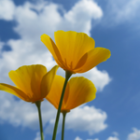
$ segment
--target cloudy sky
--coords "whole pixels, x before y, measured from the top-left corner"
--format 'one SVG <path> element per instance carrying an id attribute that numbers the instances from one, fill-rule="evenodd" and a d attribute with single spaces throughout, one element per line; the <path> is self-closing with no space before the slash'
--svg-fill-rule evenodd
<path id="1" fill-rule="evenodd" d="M 0 82 L 14 85 L 9 78 L 7 73 L 11 70 L 14 70 L 23 65 L 38 64 L 43 64 L 49 70 L 56 64 L 51 54 L 40 40 L 40 37 L 44 32 L 54 39 L 54 31 L 61 30 L 67 31 L 72 30 L 79 32 L 83 32 L 94 38 L 96 47 L 104 47 L 110 49 L 111 53 L 111 57 L 107 61 L 100 64 L 96 67 L 88 72 L 81 75 L 91 80 L 95 85 L 97 89 L 97 95 L 95 100 L 72 110 L 67 114 L 66 121 L 65 139 L 70 140 L 140 140 L 140 85 L 140 67 L 139 63 L 140 57 L 139 53 L 140 49 L 140 0 L 58 0 L 0 0 Z M 38 117 L 37 109 L 34 104 L 25 102 L 7 93 L 0 91 L 0 140 L 40 140 Z M 42 104 L 42 113 L 44 130 L 45 140 L 51 140 L 56 113 L 56 109 L 51 104 L 45 100 Z M 57 140 L 59 140 L 61 136 L 61 117 L 57 135 Z M 64 71 L 60 68 L 57 73 L 64 76 Z"/>

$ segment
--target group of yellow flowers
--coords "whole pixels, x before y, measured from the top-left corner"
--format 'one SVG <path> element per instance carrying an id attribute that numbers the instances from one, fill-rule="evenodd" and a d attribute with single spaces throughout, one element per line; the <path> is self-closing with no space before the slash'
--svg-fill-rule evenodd
<path id="1" fill-rule="evenodd" d="M 40 126 L 41 140 L 44 140 L 42 122 L 40 106 L 45 97 L 51 104 L 53 104 L 56 109 L 58 109 L 53 133 L 52 140 L 56 139 L 57 128 L 60 114 L 61 113 L 63 114 L 62 135 L 61 139 L 64 140 L 64 134 L 65 118 L 66 114 L 72 109 L 80 105 L 93 100 L 96 96 L 96 89 L 93 83 L 89 80 L 83 77 L 74 77 L 70 79 L 71 75 L 77 73 L 82 73 L 86 72 L 94 67 L 100 63 L 107 60 L 111 55 L 109 50 L 104 48 L 98 47 L 94 48 L 96 42 L 90 37 L 84 33 L 78 33 L 74 31 L 70 31 L 64 32 L 66 31 L 56 31 L 54 35 L 55 39 L 55 44 L 53 41 L 48 35 L 44 34 L 41 36 L 41 40 L 52 54 L 54 58 L 58 65 L 54 66 L 48 73 L 45 66 L 38 64 L 37 65 L 23 66 L 14 71 L 13 70 L 9 72 L 9 76 L 16 86 L 12 86 L 4 83 L 0 83 L 0 90 L 5 91 L 14 95 L 25 101 L 35 103 L 38 109 Z M 64 69 L 65 71 L 65 78 L 59 75 L 55 75 L 59 66 Z"/>

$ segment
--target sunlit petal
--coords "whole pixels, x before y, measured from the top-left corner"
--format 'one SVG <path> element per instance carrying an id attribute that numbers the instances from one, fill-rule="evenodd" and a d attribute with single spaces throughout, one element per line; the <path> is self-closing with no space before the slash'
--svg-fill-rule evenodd
<path id="1" fill-rule="evenodd" d="M 55 66 L 45 75 L 44 76 L 41 82 L 41 97 L 45 98 L 49 92 L 51 88 L 54 78 L 58 68 L 57 64 L 56 66 Z"/>
<path id="2" fill-rule="evenodd" d="M 31 67 L 23 66 L 21 67 L 14 71 L 15 70 L 10 71 L 9 74 L 10 79 L 14 82 L 16 86 L 26 94 L 28 94 L 28 96 L 32 96 L 32 92 L 30 84 L 31 84 L 31 78 L 32 72 Z"/>
<path id="3" fill-rule="evenodd" d="M 49 93 L 46 97 L 46 99 L 54 105 L 57 110 L 58 108 L 61 95 L 64 82 L 65 78 L 64 78 L 61 76 L 56 75 L 53 82 L 51 89 Z"/>
<path id="4" fill-rule="evenodd" d="M 42 65 L 34 65 L 26 66 L 27 65 L 23 66 L 14 71 L 13 70 L 9 72 L 9 76 L 11 79 L 20 90 L 21 90 L 31 98 L 35 95 L 32 94 L 34 94 L 31 87 L 32 84 L 32 88 L 33 87 L 35 83 L 32 82 L 32 78 L 33 80 L 36 78 L 33 79 L 34 74 L 37 73 L 39 73 L 37 72 L 41 69 L 39 68 L 43 69 L 41 71 L 43 72 L 43 76 L 46 72 L 47 74 L 47 72 L 46 68 Z M 36 89 L 38 88 L 36 87 L 35 87 Z"/>
<path id="5" fill-rule="evenodd" d="M 62 91 L 65 79 L 66 78 L 61 77 L 63 76 L 56 75 L 53 82 L 51 89 L 49 93 L 46 97 L 47 100 L 54 105 L 57 110 L 59 105 L 59 104 Z M 67 96 L 69 91 L 67 90 L 69 90 L 68 86 L 70 85 L 68 84 L 67 83 L 67 88 L 66 88 L 64 97 L 62 105 L 61 109 L 62 108 L 64 108 L 67 100 Z"/>
<path id="6" fill-rule="evenodd" d="M 88 36 L 84 33 L 78 33 L 74 31 L 70 31 L 66 32 L 60 30 L 60 31 L 55 32 L 55 39 L 56 45 L 58 48 L 62 57 L 63 61 L 67 66 L 68 67 L 72 69 L 77 65 L 77 63 L 82 56 L 89 51 L 93 49 L 94 49 L 95 43 L 95 42 L 92 38 Z"/>
<path id="7" fill-rule="evenodd" d="M 0 84 L 0 90 L 7 92 L 16 96 L 20 98 L 25 101 L 29 101 L 29 99 L 27 95 L 17 88 L 7 84 L 1 83 Z"/>
<path id="8" fill-rule="evenodd" d="M 47 70 L 46 67 L 40 64 L 38 64 L 36 65 L 22 66 L 20 67 L 16 70 L 15 71 L 13 70 L 9 72 L 9 76 L 13 82 L 14 82 L 16 86 L 14 88 L 13 86 L 1 83 L 0 84 L 0 90 L 2 90 L 10 93 L 26 101 L 31 102 L 43 101 L 43 98 L 45 98 L 49 91 L 53 82 L 54 77 L 55 77 L 58 66 L 53 67 L 52 70 L 50 70 L 47 74 Z"/>
<path id="9" fill-rule="evenodd" d="M 64 67 L 63 64 L 63 62 L 59 51 L 57 47 L 53 41 L 48 35 L 44 34 L 42 35 L 41 36 L 41 40 L 48 49 L 52 54 L 54 58 L 58 64 L 59 65 L 62 67 Z"/>
<path id="10" fill-rule="evenodd" d="M 89 80 L 83 77 L 73 77 L 75 78 L 71 78 L 67 85 L 65 92 L 65 93 L 61 109 L 61 111 L 69 111 L 74 108 L 80 105 L 88 102 L 92 100 L 96 97 L 96 89 L 93 83 Z M 49 93 L 46 97 L 47 100 L 54 105 L 57 110 L 58 108 L 62 91 L 65 79 L 61 76 L 56 75 L 54 80 L 53 83 L 53 84 Z"/>
<path id="11" fill-rule="evenodd" d="M 47 72 L 47 70 L 45 66 L 41 65 L 36 65 L 32 67 L 35 67 L 31 70 L 34 70 L 32 72 L 31 83 L 31 87 L 33 95 L 32 97 L 32 101 L 36 101 L 37 100 L 42 99 L 41 94 L 40 88 L 42 79 L 43 77 Z"/>
<path id="12" fill-rule="evenodd" d="M 54 35 L 55 37 L 56 46 L 54 43 L 51 38 L 47 35 L 43 34 L 41 37 L 42 42 L 46 45 L 52 54 L 58 65 L 66 71 L 68 71 L 72 73 L 82 73 L 87 71 L 94 67 L 100 63 L 104 61 L 110 57 L 110 52 L 108 49 L 102 48 L 94 48 L 95 44 L 95 43 L 94 39 L 88 36 L 87 34 L 83 33 L 78 33 L 74 31 L 70 31 L 64 32 L 66 31 L 58 30 L 60 31 L 56 31 Z"/>
<path id="13" fill-rule="evenodd" d="M 66 105 L 66 110 L 70 110 L 78 106 L 93 100 L 94 98 L 95 100 L 96 94 L 96 89 L 93 83 L 89 80 L 83 77 L 73 77 L 75 78 L 71 78 L 69 82 L 69 87 L 70 85 L 69 93 L 70 91 Z"/>
<path id="14" fill-rule="evenodd" d="M 81 62 L 79 65 L 79 66 L 82 65 L 82 66 L 82 67 L 74 71 L 76 71 L 80 73 L 86 72 L 87 71 L 91 69 L 100 63 L 104 61 L 105 61 L 110 57 L 111 53 L 109 49 L 101 48 L 102 47 L 98 47 L 94 49 L 87 53 L 87 58 L 85 63 L 84 64 L 83 66 L 82 64 L 82 61 L 78 61 Z"/>

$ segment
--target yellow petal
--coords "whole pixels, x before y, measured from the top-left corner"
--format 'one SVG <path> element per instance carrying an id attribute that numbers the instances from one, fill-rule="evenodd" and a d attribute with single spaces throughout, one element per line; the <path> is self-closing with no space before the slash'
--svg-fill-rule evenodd
<path id="1" fill-rule="evenodd" d="M 95 100 L 96 94 L 96 89 L 93 83 L 89 80 L 83 77 L 73 77 L 75 78 L 71 78 L 69 82 L 69 94 L 67 102 L 65 108 L 67 109 L 65 110 L 70 110 L 78 106 L 93 100 L 94 98 Z"/>
<path id="2" fill-rule="evenodd" d="M 23 66 L 14 71 L 10 71 L 9 74 L 9 76 L 11 79 L 15 84 L 18 88 L 19 89 L 23 91 L 24 93 L 30 97 L 30 99 L 34 97 L 34 90 L 33 88 L 38 89 L 38 85 L 37 88 L 35 85 L 39 84 L 38 83 L 37 80 L 39 80 L 39 82 L 42 78 L 40 80 L 39 76 L 43 77 L 40 75 L 45 75 L 47 72 L 46 68 L 42 65 L 31 65 L 29 66 Z M 37 74 L 41 69 L 41 73 L 39 73 L 38 77 Z M 35 80 L 35 81 L 33 84 L 33 80 Z M 35 82 L 37 82 L 37 84 L 35 84 Z M 36 76 L 35 77 L 35 78 L 32 77 Z M 31 90 L 33 89 L 33 91 Z M 31 87 L 32 86 L 32 89 Z"/>
<path id="3" fill-rule="evenodd" d="M 98 47 L 92 50 L 86 54 L 85 53 L 86 61 L 83 66 L 82 63 L 84 63 L 80 60 L 77 66 L 77 70 L 75 70 L 76 72 L 81 73 L 85 72 L 91 69 L 96 66 L 100 63 L 107 60 L 111 55 L 111 54 L 110 50 L 105 48 Z M 80 67 L 78 66 L 81 66 L 81 69 Z M 78 68 L 79 67 L 79 70 Z"/>
<path id="4" fill-rule="evenodd" d="M 49 92 L 49 93 L 46 97 L 46 98 L 50 103 L 54 105 L 56 109 L 58 109 L 60 98 L 62 91 L 63 85 L 65 80 L 66 79 L 61 76 L 56 75 L 53 82 L 51 89 Z"/>
<path id="5" fill-rule="evenodd" d="M 50 90 L 53 82 L 54 80 L 54 78 L 56 74 L 57 70 L 59 66 L 57 66 L 57 65 L 53 67 L 43 78 L 41 84 L 41 95 L 44 99 L 46 97 Z"/>
<path id="6" fill-rule="evenodd" d="M 65 61 L 65 66 L 66 64 L 68 68 L 69 66 L 69 70 L 72 70 L 77 64 L 77 63 L 82 56 L 86 53 L 93 49 L 95 45 L 95 41 L 90 37 L 88 36 L 84 33 L 78 33 L 74 31 L 70 31 L 66 32 L 62 31 L 58 31 L 56 32 L 55 33 L 55 39 L 56 45 L 59 50 L 63 60 L 64 63 Z"/>
<path id="7" fill-rule="evenodd" d="M 58 64 L 59 66 L 64 67 L 63 64 L 63 62 L 59 51 L 57 47 L 53 41 L 48 35 L 44 34 L 42 35 L 41 36 L 41 40 L 51 53 Z"/>
<path id="8" fill-rule="evenodd" d="M 53 104 L 56 109 L 58 109 L 59 104 L 61 95 L 62 93 L 63 86 L 64 84 L 65 78 L 61 77 L 63 76 L 56 75 L 53 82 L 51 89 L 49 93 L 46 97 L 47 100 L 52 104 Z M 67 97 L 69 91 L 67 90 L 69 90 L 68 85 L 69 85 L 67 82 L 67 87 L 66 88 L 64 97 L 61 109 L 63 109 L 65 106 L 67 99 L 68 95 Z"/>
<path id="9" fill-rule="evenodd" d="M 23 92 L 17 88 L 7 84 L 1 83 L 0 84 L 0 90 L 7 92 L 16 96 L 21 99 L 25 101 L 29 101 L 29 99 L 27 95 Z"/>
<path id="10" fill-rule="evenodd" d="M 32 72 L 31 84 L 31 88 L 33 93 L 32 102 L 38 101 L 43 99 L 41 95 L 41 91 L 40 88 L 41 90 L 41 85 L 42 79 L 47 72 L 47 70 L 45 66 L 41 65 L 35 65 Z"/>
<path id="11" fill-rule="evenodd" d="M 78 62 L 76 67 L 75 68 L 74 72 L 76 73 L 77 71 L 77 69 L 81 69 L 82 66 L 86 63 L 88 56 L 87 52 L 85 55 L 83 55 L 79 62 Z"/>

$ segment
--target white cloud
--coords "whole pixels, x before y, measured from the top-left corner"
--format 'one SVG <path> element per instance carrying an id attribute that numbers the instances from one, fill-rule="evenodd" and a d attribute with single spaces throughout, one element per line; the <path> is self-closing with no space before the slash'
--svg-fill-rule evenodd
<path id="1" fill-rule="evenodd" d="M 138 128 L 133 128 L 133 132 L 129 134 L 127 140 L 140 140 L 140 130 L 136 129 Z"/>
<path id="2" fill-rule="evenodd" d="M 15 18 L 19 26 L 15 27 L 15 31 L 21 36 L 23 40 L 28 40 L 37 43 L 35 47 L 36 47 L 41 44 L 40 42 L 40 38 L 41 34 L 46 33 L 53 37 L 53 34 L 57 29 L 58 24 L 61 22 L 62 18 L 58 11 L 59 7 L 59 5 L 52 3 L 45 3 L 40 12 L 40 10 L 38 11 L 38 15 L 35 11 L 31 10 L 39 5 L 32 4 L 28 2 L 26 2 L 23 6 L 17 7 L 16 10 Z"/>
<path id="3" fill-rule="evenodd" d="M 7 93 L 0 92 L 1 96 L 0 97 L 0 118 L 1 122 L 5 122 L 5 121 L 15 126 L 19 126 L 28 127 L 32 129 L 37 129 L 39 127 L 38 114 L 37 109 L 35 105 L 35 104 L 30 103 L 22 101 L 23 100 L 17 100 L 11 95 Z M 56 113 L 56 111 L 52 105 L 46 101 L 43 102 L 41 107 L 42 111 L 43 124 L 45 124 L 51 120 L 53 115 L 54 117 Z"/>
<path id="4" fill-rule="evenodd" d="M 82 77 L 82 75 L 87 78 L 91 80 L 95 85 L 97 89 L 97 90 L 102 91 L 104 87 L 110 83 L 111 79 L 109 76 L 109 74 L 105 71 L 100 71 L 96 68 L 98 67 L 96 67 L 87 72 L 83 74 L 77 74 L 77 76 L 81 75 Z"/>
<path id="5" fill-rule="evenodd" d="M 35 104 L 30 103 L 15 99 L 15 97 L 7 93 L 2 92 L 0 91 L 1 96 L 0 97 L 0 122 L 2 123 L 7 122 L 11 124 L 16 127 L 17 126 L 19 126 L 28 127 L 32 129 L 36 129 L 39 127 L 38 116 L 37 108 L 36 108 Z M 81 106 L 73 110 L 69 113 L 67 114 L 66 121 L 66 129 L 71 129 L 75 131 L 86 131 L 90 133 L 88 134 L 92 134 L 97 133 L 103 130 L 107 127 L 107 124 L 105 124 L 105 120 L 107 119 L 107 114 L 103 111 L 94 107 L 85 106 Z M 45 132 L 53 134 L 52 133 L 52 131 L 54 126 L 54 122 L 56 114 L 56 110 L 50 103 L 45 100 L 45 101 L 42 102 L 41 108 L 42 112 L 43 124 L 45 127 Z M 61 119 L 59 124 L 59 128 L 61 127 L 61 123 L 62 119 Z M 45 125 L 48 124 L 47 126 Z"/>
<path id="6" fill-rule="evenodd" d="M 113 134 L 113 135 L 117 137 L 118 136 L 120 135 L 118 133 L 114 131 Z"/>
<path id="7" fill-rule="evenodd" d="M 90 34 L 91 27 L 91 23 L 92 19 L 100 19 L 102 16 L 102 11 L 100 7 L 92 0 L 82 0 L 77 2 L 70 11 L 66 12 L 62 16 L 58 11 L 58 9 L 65 11 L 62 6 L 58 5 L 54 3 L 45 3 L 44 1 L 40 1 L 40 3 L 33 4 L 27 1 L 24 5 L 18 6 L 14 6 L 14 19 L 13 18 L 13 14 L 7 18 L 3 17 L 2 19 L 9 20 L 15 20 L 17 22 L 17 26 L 13 29 L 20 35 L 21 38 L 17 40 L 10 39 L 10 40 L 4 43 L 10 46 L 12 51 L 5 52 L 7 51 L 2 52 L 0 60 L 0 74 L 1 76 L 0 81 L 5 83 L 12 84 L 8 77 L 8 71 L 17 69 L 20 65 L 28 65 L 37 63 L 45 65 L 49 69 L 56 64 L 52 57 L 50 53 L 40 40 L 40 35 L 44 33 L 49 34 L 53 39 L 53 32 L 60 29 L 68 30 L 72 30 L 84 32 Z M 8 122 L 13 125 L 34 128 L 38 128 L 38 117 L 37 110 L 34 104 L 29 103 L 19 100 L 17 101 L 11 94 L 1 92 L 0 101 L 0 118 L 1 122 Z M 106 120 L 107 116 L 105 112 L 94 107 L 84 106 L 86 107 L 80 107 L 70 112 L 67 118 L 66 124 L 66 128 L 81 131 L 86 131 L 92 134 L 99 132 L 105 129 L 108 126 L 103 122 Z M 100 71 L 96 68 L 88 72 L 90 73 L 85 73 L 85 77 L 90 78 L 95 84 L 99 90 L 103 89 L 110 81 L 108 73 L 104 71 Z M 42 104 L 42 112 L 44 126 L 48 122 L 46 129 L 47 132 L 53 129 L 56 111 L 46 100 Z M 7 9 L 6 13 L 10 13 L 10 9 Z M 38 10 L 36 12 L 32 10 L 32 9 Z M 12 1 L 8 1 L 6 2 L 13 3 Z M 71 19 L 67 19 L 69 15 Z M 71 124 L 75 121 L 74 125 Z M 81 14 L 78 12 L 80 10 Z M 84 6 L 84 9 L 81 8 Z M 59 71 L 62 73 L 62 70 Z M 76 18 L 79 17 L 79 19 Z"/>
<path id="8" fill-rule="evenodd" d="M 0 19 L 7 20 L 8 21 L 9 20 L 13 20 L 15 11 L 13 10 L 15 10 L 15 6 L 12 0 L 0 0 Z"/>
<path id="9" fill-rule="evenodd" d="M 21 39 L 15 40 L 10 39 L 6 44 L 10 46 L 12 49 L 12 51 L 2 53 L 2 59 L 0 59 L 1 66 L 0 73 L 3 76 L 0 80 L 0 82 L 4 82 L 8 81 L 9 82 L 7 77 L 8 72 L 12 69 L 16 69 L 20 66 L 23 65 L 27 65 L 31 64 L 38 63 L 46 65 L 49 69 L 56 64 L 52 57 L 50 53 L 44 45 L 40 40 L 40 35 L 44 33 L 45 33 L 49 34 L 53 39 L 53 32 L 61 28 L 65 28 L 67 30 L 75 30 L 85 32 L 89 34 L 90 34 L 90 32 L 91 28 L 87 28 L 87 23 L 91 22 L 92 19 L 97 19 L 101 18 L 102 14 L 102 10 L 100 8 L 94 1 L 90 0 L 82 0 L 78 2 L 77 2 L 70 11 L 66 12 L 65 12 L 63 16 L 59 14 L 58 9 L 60 9 L 64 10 L 62 6 L 52 3 L 47 3 L 43 1 L 37 2 L 39 3 L 34 4 L 27 2 L 24 5 L 15 7 L 15 13 L 14 18 L 17 23 L 17 25 L 14 29 L 21 37 Z M 109 76 L 107 72 L 103 71 L 99 71 L 96 67 L 90 71 L 82 75 L 89 79 L 93 81 L 98 90 L 101 90 L 111 81 Z M 71 20 L 66 18 L 70 14 L 71 16 Z M 34 9 L 38 11 L 38 15 L 35 11 L 31 10 Z M 81 25 L 80 19 L 83 20 L 84 18 L 84 23 L 83 21 Z M 80 9 L 81 16 L 80 16 L 78 11 L 79 11 Z M 85 7 L 84 9 L 80 8 L 84 6 Z M 76 16 L 77 17 L 78 15 L 79 19 L 77 20 Z"/>
<path id="10" fill-rule="evenodd" d="M 83 140 L 81 138 L 77 136 L 75 139 L 76 140 Z"/>
<path id="11" fill-rule="evenodd" d="M 140 1 L 138 0 L 126 0 L 128 1 L 125 0 L 125 2 L 121 8 L 119 5 L 117 10 L 116 8 L 117 12 L 117 18 L 116 16 L 117 20 L 130 20 L 134 17 L 136 16 L 139 11 L 140 5 Z M 121 3 L 122 2 L 118 3 L 121 4 Z"/>
<path id="12" fill-rule="evenodd" d="M 77 108 L 72 110 L 67 114 L 66 119 L 66 129 L 71 129 L 75 131 L 85 131 L 92 135 L 101 131 L 102 131 L 107 128 L 107 124 L 105 124 L 105 120 L 107 119 L 107 115 L 106 112 L 105 112 L 100 109 L 96 109 L 95 107 L 91 106 L 81 106 Z M 49 134 L 52 134 L 54 124 L 55 120 L 55 117 L 53 120 L 53 117 L 49 124 L 46 128 L 45 132 Z M 62 119 L 62 115 L 60 118 L 58 129 L 59 132 L 61 128 Z"/>
<path id="13" fill-rule="evenodd" d="M 53 32 L 57 30 L 73 30 L 81 32 L 86 32 L 84 33 L 90 34 L 91 27 L 91 23 L 92 19 L 100 19 L 102 16 L 102 11 L 100 7 L 92 0 L 81 0 L 74 5 L 71 10 L 67 12 L 63 12 L 64 13 L 63 17 L 58 11 L 59 8 L 61 11 L 65 11 L 65 9 L 60 5 L 58 5 L 54 3 L 44 3 L 43 1 L 44 6 L 42 6 L 41 1 L 40 4 L 37 3 L 36 5 L 31 3 L 27 2 L 22 6 L 16 8 L 15 16 L 16 22 L 17 20 L 18 25 L 15 29 L 16 32 L 21 35 L 23 39 L 29 39 L 33 41 L 36 39 L 40 42 L 40 35 L 44 33 L 45 33 L 49 34 L 53 39 Z M 30 8 L 38 10 L 38 14 L 32 10 Z M 40 9 L 35 8 L 39 5 L 40 6 Z"/>
<path id="14" fill-rule="evenodd" d="M 77 136 L 75 139 L 76 140 L 84 140 L 82 139 L 81 138 Z M 100 140 L 97 138 L 93 139 L 85 139 L 88 140 Z"/>
<path id="15" fill-rule="evenodd" d="M 113 137 L 111 136 L 106 140 L 120 140 L 115 136 Z"/>
<path id="16" fill-rule="evenodd" d="M 88 140 L 100 140 L 97 138 L 93 139 L 85 139 Z"/>
<path id="17" fill-rule="evenodd" d="M 137 21 L 140 17 L 139 13 L 140 5 L 140 1 L 138 0 L 119 0 L 115 1 L 109 0 L 106 8 L 105 15 L 107 16 L 103 17 L 106 19 L 105 23 L 103 23 L 103 24 L 107 23 L 108 25 L 108 21 L 110 23 L 109 26 L 114 25 L 115 25 L 128 21 L 126 22 L 131 22 L 133 18 L 133 22 Z"/>
<path id="18" fill-rule="evenodd" d="M 34 140 L 41 140 L 40 135 L 39 131 L 38 133 L 37 131 L 36 136 Z"/>
<path id="19" fill-rule="evenodd" d="M 4 43 L 0 41 L 0 56 L 1 58 L 2 50 Z"/>
<path id="20" fill-rule="evenodd" d="M 79 74 L 73 74 L 72 77 L 79 76 L 84 76 L 84 77 L 89 79 L 90 80 L 94 83 L 96 88 L 98 91 L 102 91 L 106 85 L 108 85 L 111 81 L 112 80 L 109 75 L 105 70 L 101 71 L 97 69 L 99 68 L 96 67 L 94 68 L 89 71 L 85 73 Z M 58 73 L 64 77 L 65 76 L 65 72 L 61 69 L 58 69 Z"/>
<path id="21" fill-rule="evenodd" d="M 97 4 L 97 3 L 92 0 L 80 0 L 82 1 L 78 1 L 71 10 L 64 14 L 64 18 L 62 22 L 60 24 L 59 28 L 64 30 L 68 30 L 68 28 L 72 28 L 69 30 L 74 30 L 80 32 L 84 32 L 88 34 L 89 35 L 90 35 L 90 31 L 92 27 L 91 22 L 92 20 L 90 19 L 96 19 L 94 20 L 100 19 L 103 15 L 103 13 L 101 9 Z"/>
<path id="22" fill-rule="evenodd" d="M 111 136 L 106 139 L 108 140 L 120 140 L 118 138 L 119 134 L 118 133 L 114 131 L 113 134 L 115 136 Z"/>
<path id="23" fill-rule="evenodd" d="M 107 114 L 103 111 L 92 106 L 93 107 L 85 106 L 83 107 L 79 107 L 73 110 L 69 113 L 68 114 L 66 120 L 66 128 L 68 129 L 72 129 L 76 131 L 78 130 L 79 131 L 88 131 L 90 135 L 94 135 L 92 134 L 97 133 L 103 130 L 107 127 L 107 124 L 105 124 L 105 120 L 107 119 Z"/>

